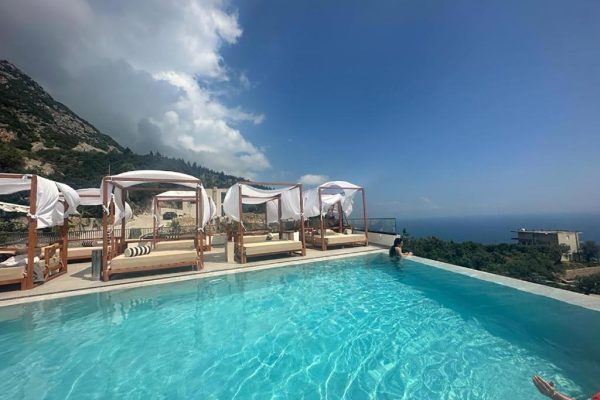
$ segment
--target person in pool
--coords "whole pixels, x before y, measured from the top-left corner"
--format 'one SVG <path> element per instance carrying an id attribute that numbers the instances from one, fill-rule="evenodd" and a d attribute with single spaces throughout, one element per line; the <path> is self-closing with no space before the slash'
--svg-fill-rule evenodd
<path id="1" fill-rule="evenodd" d="M 539 376 L 535 374 L 532 378 L 533 383 L 541 394 L 554 400 L 574 400 L 574 399 L 557 391 L 553 382 L 548 382 Z M 600 400 L 600 392 L 597 392 L 590 400 Z"/>
<path id="2" fill-rule="evenodd" d="M 389 252 L 389 256 L 399 258 L 411 256 L 414 254 L 411 252 L 405 252 L 407 253 L 402 252 L 403 239 L 400 237 L 394 239 L 393 245 L 390 247 Z"/>

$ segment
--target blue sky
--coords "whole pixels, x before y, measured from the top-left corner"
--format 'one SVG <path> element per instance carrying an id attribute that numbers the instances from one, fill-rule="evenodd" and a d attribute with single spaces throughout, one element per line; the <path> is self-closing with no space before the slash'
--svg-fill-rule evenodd
<path id="1" fill-rule="evenodd" d="M 190 0 L 182 3 L 157 0 L 64 0 L 58 3 L 33 0 L 0 3 L 0 58 L 8 58 L 43 85 L 52 95 L 123 144 L 139 152 L 154 150 L 195 161 L 214 169 L 261 180 L 296 181 L 306 174 L 351 181 L 367 188 L 370 215 L 406 217 L 600 211 L 600 28 L 600 2 L 596 0 L 410 1 L 333 1 Z"/>
<path id="2" fill-rule="evenodd" d="M 529 1 L 425 1 L 345 2 L 343 8 L 332 2 L 243 1 L 236 4 L 244 32 L 238 44 L 226 48 L 223 54 L 228 65 L 245 72 L 255 86 L 243 94 L 242 102 L 267 114 L 264 123 L 244 130 L 251 141 L 266 147 L 275 170 L 265 171 L 264 179 L 280 173 L 283 180 L 309 173 L 350 180 L 367 186 L 373 215 L 452 215 L 600 210 L 600 49 L 600 1 Z"/>

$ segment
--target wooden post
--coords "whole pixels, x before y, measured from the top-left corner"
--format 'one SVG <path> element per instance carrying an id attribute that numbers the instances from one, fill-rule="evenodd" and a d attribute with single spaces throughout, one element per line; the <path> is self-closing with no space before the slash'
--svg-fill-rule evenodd
<path id="1" fill-rule="evenodd" d="M 204 227 L 202 226 L 203 220 L 203 203 L 201 193 L 202 188 L 198 186 L 196 190 L 196 241 L 199 245 L 200 251 L 200 265 L 197 265 L 197 271 L 201 270 L 203 268 L 204 256 L 204 234 L 199 229 Z"/>
<path id="2" fill-rule="evenodd" d="M 238 229 L 240 238 L 239 241 L 240 263 L 246 263 L 246 256 L 244 250 L 243 224 L 242 223 L 243 217 L 242 194 L 242 188 L 241 184 L 238 184 L 238 190 L 239 200 L 238 204 L 239 214 L 239 225 Z"/>
<path id="3" fill-rule="evenodd" d="M 321 244 L 321 248 L 323 251 L 327 250 L 325 241 L 324 228 L 324 222 L 322 212 L 322 206 L 321 189 L 319 186 L 318 191 L 319 205 L 320 225 Z"/>
<path id="4" fill-rule="evenodd" d="M 60 252 L 62 265 L 59 273 L 67 273 L 68 253 L 68 217 L 64 217 L 63 224 L 60 229 L 61 242 L 61 248 Z M 65 202 L 65 214 L 68 209 L 69 205 Z"/>
<path id="5" fill-rule="evenodd" d="M 361 188 L 362 195 L 363 209 L 364 226 L 365 232 L 365 240 L 366 238 L 365 245 L 367 246 L 369 242 L 368 239 L 368 219 L 366 201 L 366 197 L 364 188 Z"/>
<path id="6" fill-rule="evenodd" d="M 306 255 L 305 235 L 304 224 L 304 214 L 303 193 L 303 186 L 304 185 L 300 184 L 298 186 L 299 190 L 300 202 L 300 232 L 299 232 L 301 243 L 302 241 L 302 256 Z"/>
<path id="7" fill-rule="evenodd" d="M 152 244 L 154 248 L 156 246 L 157 236 L 157 225 L 158 216 L 160 213 L 158 201 L 156 197 L 154 197 L 153 200 L 154 209 L 154 213 L 152 217 L 153 219 L 153 235 Z"/>
<path id="8" fill-rule="evenodd" d="M 339 226 L 339 233 L 342 233 L 343 235 L 343 215 L 342 204 L 340 200 L 338 203 L 338 208 Z"/>
<path id="9" fill-rule="evenodd" d="M 108 242 L 108 218 L 109 220 L 108 211 L 108 191 L 107 180 L 105 176 L 102 180 L 102 211 L 103 217 L 102 221 L 103 225 L 103 248 L 102 257 L 101 272 L 103 281 L 109 281 L 108 260 L 109 255 L 108 253 L 109 249 Z"/>
<path id="10" fill-rule="evenodd" d="M 282 212 L 281 195 L 280 193 L 277 197 L 278 207 L 278 212 L 279 232 L 279 240 L 282 240 L 283 238 L 283 233 L 282 216 Z"/>
<path id="11" fill-rule="evenodd" d="M 30 289 L 33 288 L 33 282 L 34 264 L 35 252 L 37 245 L 37 220 L 35 217 L 37 210 L 37 188 L 38 186 L 37 175 L 32 175 L 31 179 L 29 220 L 28 231 L 28 255 L 27 272 L 26 289 Z"/>
<path id="12" fill-rule="evenodd" d="M 125 235 L 126 221 L 126 201 L 127 193 L 129 193 L 125 190 L 122 190 L 121 203 L 122 208 L 121 231 L 121 241 L 119 245 L 120 246 L 119 251 L 119 253 L 124 252 L 127 247 Z"/>

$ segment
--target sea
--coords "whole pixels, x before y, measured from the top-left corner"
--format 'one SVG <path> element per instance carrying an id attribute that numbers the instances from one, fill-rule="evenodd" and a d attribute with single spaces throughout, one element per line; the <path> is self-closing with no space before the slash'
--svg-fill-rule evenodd
<path id="1" fill-rule="evenodd" d="M 516 233 L 512 232 L 522 229 L 569 230 L 581 232 L 580 237 L 581 242 L 588 240 L 600 242 L 600 213 L 571 213 L 567 214 L 506 215 L 480 216 L 462 217 L 433 217 L 416 219 L 397 216 L 396 227 L 398 234 L 404 229 L 414 237 L 428 237 L 433 236 L 446 240 L 450 240 L 458 242 L 471 241 L 487 244 L 508 243 L 516 243 L 512 238 L 516 237 Z"/>

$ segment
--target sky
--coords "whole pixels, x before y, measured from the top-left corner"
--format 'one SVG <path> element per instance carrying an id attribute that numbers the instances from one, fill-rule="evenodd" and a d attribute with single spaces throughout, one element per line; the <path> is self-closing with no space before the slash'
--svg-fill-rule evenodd
<path id="1" fill-rule="evenodd" d="M 219 170 L 257 180 L 302 182 L 309 186 L 328 180 L 346 180 L 366 187 L 370 217 L 415 217 L 600 211 L 600 2 L 596 0 L 380 1 L 304 1 L 134 0 L 125 2 L 114 0 L 24 0 L 0 2 L 0 57 L 14 63 L 44 86 L 54 97 L 124 145 L 140 152 L 156 150 Z"/>

